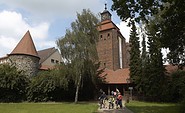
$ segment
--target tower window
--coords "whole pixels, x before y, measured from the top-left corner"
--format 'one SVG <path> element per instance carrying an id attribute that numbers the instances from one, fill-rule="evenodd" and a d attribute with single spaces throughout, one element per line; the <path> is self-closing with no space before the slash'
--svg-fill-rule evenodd
<path id="1" fill-rule="evenodd" d="M 104 63 L 104 67 L 106 68 L 106 63 Z"/>
<path id="2" fill-rule="evenodd" d="M 107 37 L 108 38 L 110 38 L 110 34 L 108 32 Z"/>
<path id="3" fill-rule="evenodd" d="M 100 39 L 102 39 L 102 37 L 104 36 L 100 35 Z"/>
<path id="4" fill-rule="evenodd" d="M 108 33 L 107 36 L 107 38 L 110 38 L 110 33 Z"/>

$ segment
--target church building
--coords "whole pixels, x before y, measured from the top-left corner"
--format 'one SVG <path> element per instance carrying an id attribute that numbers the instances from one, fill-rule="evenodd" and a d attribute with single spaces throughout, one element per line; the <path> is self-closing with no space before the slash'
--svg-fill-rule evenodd
<path id="1" fill-rule="evenodd" d="M 103 74 L 102 75 L 102 76 L 105 75 L 105 79 L 106 83 L 103 85 L 102 89 L 108 94 L 110 94 L 111 91 L 115 91 L 116 87 L 117 88 L 122 92 L 126 89 L 126 87 L 129 82 L 129 51 L 128 53 L 129 47 L 127 42 L 126 44 L 126 41 L 124 37 L 121 33 L 119 29 L 114 23 L 111 18 L 112 15 L 111 14 L 107 9 L 106 5 L 105 3 L 105 8 L 103 12 L 101 14 L 101 22 L 99 26 L 98 25 L 99 36 L 99 40 L 97 44 L 97 50 L 100 63 L 100 67 L 101 69 L 103 68 L 105 69 Z"/>

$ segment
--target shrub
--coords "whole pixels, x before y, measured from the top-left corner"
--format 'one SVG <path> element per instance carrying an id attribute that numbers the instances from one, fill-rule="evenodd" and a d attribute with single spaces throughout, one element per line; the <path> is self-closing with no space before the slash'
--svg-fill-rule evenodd
<path id="1" fill-rule="evenodd" d="M 28 86 L 29 82 L 29 78 L 25 75 L 24 75 L 22 71 L 18 71 L 16 67 L 8 65 L 9 64 L 1 64 L 0 67 L 0 93 L 1 91 L 0 96 L 0 101 L 3 102 L 16 102 L 20 101 L 25 100 L 26 96 L 26 89 Z"/>
<path id="2" fill-rule="evenodd" d="M 40 102 L 47 101 L 52 101 L 57 99 L 56 95 L 58 96 L 60 91 L 58 90 L 61 90 L 66 87 L 67 87 L 67 82 L 65 78 L 66 77 L 61 76 L 58 72 L 60 70 L 52 70 L 48 71 L 44 71 L 38 72 L 40 73 L 36 76 L 32 78 L 31 79 L 31 83 L 29 85 L 27 97 L 28 101 Z"/>
<path id="3" fill-rule="evenodd" d="M 183 90 L 184 91 L 183 89 L 185 88 L 185 71 L 178 71 L 173 73 L 172 73 L 171 77 L 172 75 L 172 84 L 170 90 L 171 88 L 171 92 L 174 94 L 172 94 L 173 98 L 171 98 L 175 101 L 179 101 L 183 100 L 184 96 Z"/>

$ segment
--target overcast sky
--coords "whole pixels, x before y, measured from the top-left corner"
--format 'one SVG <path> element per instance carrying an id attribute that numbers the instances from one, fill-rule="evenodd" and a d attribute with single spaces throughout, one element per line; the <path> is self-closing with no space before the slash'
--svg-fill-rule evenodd
<path id="1" fill-rule="evenodd" d="M 112 4 L 112 0 L 46 0 L 0 0 L 0 57 L 5 56 L 5 55 L 10 53 L 28 30 L 30 31 L 32 37 L 35 44 L 37 50 L 40 50 L 52 47 L 56 47 L 56 43 L 55 43 L 57 39 L 65 35 L 65 30 L 69 28 L 70 28 L 71 21 L 72 23 L 76 18 L 76 12 L 81 13 L 83 8 L 84 9 L 90 9 L 93 13 L 98 15 L 98 14 L 104 10 L 104 4 L 107 3 L 108 5 L 108 9 L 112 15 L 112 20 L 120 29 L 127 42 L 128 42 L 130 28 L 126 27 L 126 23 L 121 21 L 114 11 L 113 13 L 110 9 Z"/>

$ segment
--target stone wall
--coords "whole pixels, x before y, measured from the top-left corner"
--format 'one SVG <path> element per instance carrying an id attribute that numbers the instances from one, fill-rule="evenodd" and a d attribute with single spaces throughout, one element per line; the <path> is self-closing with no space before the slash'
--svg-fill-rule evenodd
<path id="1" fill-rule="evenodd" d="M 15 65 L 18 69 L 19 70 L 20 70 L 24 71 L 26 75 L 31 76 L 33 76 L 37 74 L 39 69 L 39 57 L 32 56 L 28 55 L 11 55 L 9 56 L 9 60 L 11 64 L 11 65 Z"/>

